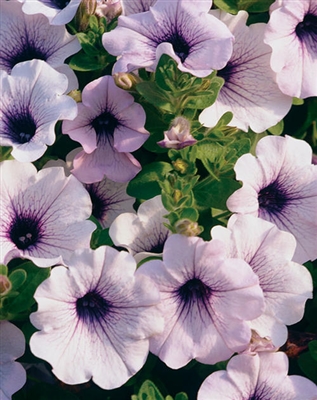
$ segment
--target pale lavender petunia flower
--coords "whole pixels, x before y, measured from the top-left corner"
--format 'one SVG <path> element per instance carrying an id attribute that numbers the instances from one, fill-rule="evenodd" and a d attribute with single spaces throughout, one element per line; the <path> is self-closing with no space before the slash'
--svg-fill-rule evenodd
<path id="1" fill-rule="evenodd" d="M 311 164 L 312 156 L 312 149 L 305 141 L 296 139 L 289 136 L 283 137 L 268 136 L 261 139 L 256 146 L 256 157 L 250 154 L 246 154 L 239 158 L 234 168 L 236 175 L 236 179 L 243 182 L 243 186 L 231 195 L 227 201 L 227 206 L 231 211 L 241 214 L 251 214 L 272 222 L 277 225 L 279 229 L 290 232 L 296 237 L 297 245 L 293 261 L 301 263 L 317 258 L 316 234 L 317 222 L 317 166 Z"/>
<path id="2" fill-rule="evenodd" d="M 277 73 L 277 82 L 282 92 L 290 96 L 301 98 L 305 98 L 317 95 L 317 78 L 316 74 L 317 64 L 317 4 L 316 0 L 303 0 L 299 1 L 287 0 L 279 0 L 272 4 L 270 11 L 270 18 L 267 26 L 264 41 L 272 47 L 271 65 L 272 69 Z"/>
<path id="3" fill-rule="evenodd" d="M 123 213 L 135 213 L 133 206 L 135 199 L 126 193 L 127 183 L 114 182 L 105 177 L 102 181 L 89 184 L 83 184 L 90 196 L 92 204 L 92 214 L 98 221 L 104 229 L 109 227 L 116 217 Z M 76 155 L 83 150 L 79 147 L 71 151 L 66 157 L 66 162 L 62 160 L 49 160 L 43 168 L 55 166 L 62 166 L 64 169 L 66 177 L 70 175 L 73 168 L 73 160 Z"/>
<path id="4" fill-rule="evenodd" d="M 100 17 L 105 17 L 107 21 L 108 22 L 112 21 L 114 18 L 121 14 L 122 10 L 121 1 L 119 0 L 97 0 L 96 10 L 95 11 L 95 15 L 96 15 Z"/>
<path id="5" fill-rule="evenodd" d="M 244 131 L 248 131 L 249 127 L 255 132 L 259 133 L 278 123 L 288 112 L 292 104 L 292 98 L 283 94 L 276 84 L 276 75 L 270 67 L 271 48 L 263 42 L 264 33 L 266 25 L 262 23 L 258 23 L 246 26 L 248 15 L 247 11 L 241 11 L 235 16 L 219 10 L 213 10 L 212 14 L 216 16 L 226 24 L 235 37 L 232 55 L 227 65 L 216 74 L 226 80 L 214 104 L 204 110 L 199 117 L 199 122 L 208 127 L 214 127 L 222 115 L 229 111 L 233 113 L 233 117 L 228 126 L 235 126 Z"/>
<path id="6" fill-rule="evenodd" d="M 312 298 L 313 287 L 311 275 L 305 267 L 292 261 L 296 246 L 296 240 L 290 233 L 279 230 L 275 225 L 262 219 L 249 215 L 234 215 L 229 219 L 227 228 L 219 226 L 212 228 L 211 233 L 212 237 L 221 241 L 226 244 L 228 257 L 241 258 L 249 264 L 257 275 L 265 298 L 265 309 L 262 315 L 248 324 L 262 337 L 269 337 L 275 346 L 280 347 L 286 342 L 288 333 L 286 326 L 299 322 L 303 317 L 306 299 Z"/>
<path id="7" fill-rule="evenodd" d="M 130 72 L 141 67 L 154 71 L 161 54 L 167 54 L 177 61 L 179 69 L 199 77 L 204 77 L 208 75 L 215 69 L 223 68 L 231 56 L 233 36 L 225 25 L 216 18 L 208 13 L 212 3 L 212 0 L 194 0 L 190 1 L 184 0 L 178 0 L 170 2 L 163 0 L 159 0 L 146 12 L 119 17 L 118 25 L 113 31 L 105 33 L 102 38 L 103 44 L 108 52 L 119 57 L 112 72 Z"/>
<path id="8" fill-rule="evenodd" d="M 68 384 L 79 384 L 91 380 L 104 389 L 112 389 L 120 386 L 143 367 L 149 352 L 149 338 L 163 329 L 163 319 L 155 307 L 160 298 L 157 287 L 150 281 L 136 272 L 136 263 L 132 256 L 126 252 L 120 252 L 108 246 L 103 246 L 95 250 L 79 250 L 75 252 L 66 267 L 55 267 L 52 271 L 51 276 L 38 287 L 34 296 L 38 304 L 38 311 L 30 315 L 31 323 L 40 330 L 31 337 L 30 344 L 31 350 L 35 355 L 48 361 L 53 367 L 53 372 L 59 379 Z"/>
<path id="9" fill-rule="evenodd" d="M 14 160 L 0 163 L 1 182 L 0 201 L 0 244 L 1 252 L 0 263 L 6 264 L 12 259 L 18 257 L 30 259 L 37 265 L 41 267 L 48 267 L 58 263 L 66 262 L 76 248 L 89 248 L 91 235 L 96 226 L 90 221 L 85 221 L 91 214 L 92 207 L 89 195 L 80 182 L 73 176 L 65 177 L 63 168 L 59 167 L 45 168 L 38 172 L 32 163 L 20 163 Z"/>
<path id="10" fill-rule="evenodd" d="M 169 221 L 163 217 L 168 214 L 162 203 L 161 196 L 159 195 L 146 201 L 139 206 L 137 214 L 133 213 L 124 213 L 118 216 L 110 226 L 109 234 L 112 240 L 115 245 L 127 248 L 129 252 L 133 255 L 138 262 L 147 257 L 154 256 L 158 256 L 162 255 L 164 244 L 171 232 L 163 225 Z"/>
<path id="11" fill-rule="evenodd" d="M 40 14 L 36 15 L 27 15 L 22 12 L 22 5 L 15 0 L 0 0 L 0 6 L 1 23 L 0 28 L 0 68 L 10 73 L 11 70 L 17 63 L 35 59 L 40 59 L 45 61 L 58 71 L 66 74 L 68 78 L 71 82 L 69 86 L 68 91 L 72 90 L 77 88 L 78 84 L 76 76 L 69 66 L 64 63 L 65 59 L 82 49 L 76 36 L 69 34 L 64 26 L 51 26 L 46 17 Z"/>
<path id="12" fill-rule="evenodd" d="M 22 3 L 23 3 L 22 10 L 25 14 L 29 15 L 38 14 L 43 14 L 48 20 L 51 25 L 64 25 L 71 21 L 75 15 L 81 1 L 82 0 L 17 0 Z"/>
<path id="13" fill-rule="evenodd" d="M 2 96 L 0 100 L 0 146 L 13 146 L 12 156 L 20 162 L 29 162 L 37 160 L 44 154 L 48 145 L 52 145 L 55 141 L 55 125 L 58 120 L 73 119 L 77 114 L 77 104 L 71 97 L 64 95 L 68 85 L 68 81 L 65 75 L 58 72 L 43 60 L 35 60 L 18 63 L 13 68 L 10 75 L 5 71 L 0 71 L 0 84 L 2 91 Z"/>
<path id="14" fill-rule="evenodd" d="M 156 143 L 160 146 L 164 148 L 168 148 L 181 149 L 185 147 L 190 146 L 196 143 L 198 141 L 191 135 L 190 130 L 191 126 L 190 125 L 190 121 L 183 117 L 176 117 L 172 122 L 171 126 L 169 130 L 164 132 L 164 139 Z"/>
<path id="15" fill-rule="evenodd" d="M 157 0 L 121 0 L 123 15 L 127 15 L 140 13 L 142 12 L 149 11 L 150 7 L 154 5 L 155 4 Z"/>
<path id="16" fill-rule="evenodd" d="M 317 386 L 311 381 L 305 377 L 294 375 L 288 376 L 288 359 L 285 353 L 280 352 L 274 353 L 260 353 L 256 355 L 248 355 L 244 354 L 235 356 L 229 361 L 226 371 L 217 371 L 211 374 L 202 384 L 198 392 L 197 400 L 244 400 L 248 399 L 267 400 L 316 400 L 317 396 Z"/>
<path id="17" fill-rule="evenodd" d="M 22 331 L 9 321 L 0 321 L 0 396 L 1 400 L 10 400 L 12 395 L 23 387 L 26 381 L 26 372 L 20 363 L 16 362 L 15 360 L 23 355 L 25 350 L 25 339 Z"/>
<path id="18" fill-rule="evenodd" d="M 78 103 L 78 116 L 72 121 L 64 121 L 62 127 L 63 134 L 67 134 L 74 140 L 80 142 L 84 150 L 76 155 L 72 172 L 78 179 L 85 183 L 90 183 L 101 181 L 104 176 L 116 182 L 126 182 L 132 179 L 141 169 L 140 163 L 129 153 L 138 149 L 148 139 L 148 133 L 144 128 L 146 115 L 141 105 L 134 102 L 132 95 L 117 87 L 112 76 L 104 76 L 91 82 L 82 91 L 82 103 Z"/>
<path id="19" fill-rule="evenodd" d="M 165 328 L 163 333 L 153 336 L 150 340 L 150 350 L 170 367 L 174 369 L 184 367 L 191 359 L 196 359 L 200 362 L 210 364 L 226 360 L 235 352 L 242 351 L 247 348 L 251 338 L 251 331 L 246 321 L 256 318 L 262 313 L 264 306 L 263 294 L 258 282 L 258 278 L 249 265 L 242 259 L 227 258 L 224 246 L 221 241 L 215 240 L 206 243 L 200 238 L 175 234 L 169 237 L 165 244 L 163 252 L 163 261 L 157 260 L 148 261 L 138 268 L 141 273 L 151 278 L 159 287 L 161 294 L 161 302 L 158 306 L 165 318 Z"/>

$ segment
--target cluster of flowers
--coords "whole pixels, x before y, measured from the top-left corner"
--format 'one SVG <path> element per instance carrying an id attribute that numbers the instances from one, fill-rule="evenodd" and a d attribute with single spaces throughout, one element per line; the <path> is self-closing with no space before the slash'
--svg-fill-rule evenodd
<path id="1" fill-rule="evenodd" d="M 78 13 L 81 1 L 1 0 L 0 75 L 2 94 L 0 101 L 0 145 L 12 148 L 10 158 L 0 163 L 1 184 L 0 203 L 0 263 L 6 265 L 16 259 L 28 259 L 40 268 L 51 268 L 50 277 L 38 285 L 34 295 L 38 309 L 30 314 L 30 322 L 39 330 L 32 335 L 29 346 L 35 356 L 49 362 L 56 377 L 64 383 L 74 385 L 92 380 L 103 389 L 119 388 L 143 367 L 150 351 L 172 369 L 182 368 L 194 359 L 204 364 L 213 364 L 230 359 L 226 370 L 216 371 L 203 382 L 198 393 L 198 400 L 261 399 L 317 400 L 317 385 L 303 376 L 287 376 L 288 362 L 286 354 L 277 350 L 287 341 L 287 327 L 303 319 L 306 301 L 314 296 L 312 277 L 303 263 L 316 260 L 317 196 L 317 166 L 312 163 L 312 150 L 307 142 L 288 136 L 266 136 L 258 141 L 254 154 L 243 154 L 235 164 L 236 179 L 244 184 L 226 199 L 227 208 L 233 213 L 225 226 L 213 225 L 209 242 L 202 239 L 197 225 L 180 222 L 175 232 L 170 227 L 163 198 L 160 194 L 141 203 L 136 212 L 133 207 L 135 199 L 126 194 L 127 185 L 143 168 L 133 153 L 142 147 L 152 133 L 145 129 L 147 113 L 128 91 L 139 77 L 136 71 L 142 69 L 154 74 L 162 54 L 166 54 L 176 61 L 179 70 L 199 78 L 208 77 L 214 70 L 225 81 L 215 102 L 200 112 L 198 119 L 202 126 L 213 128 L 226 111 L 234 115 L 227 126 L 260 133 L 280 122 L 289 112 L 294 97 L 303 99 L 317 95 L 317 0 L 277 0 L 271 5 L 269 22 L 247 25 L 248 14 L 245 10 L 233 15 L 212 7 L 212 0 L 103 1 L 95 5 L 94 13 L 111 18 L 120 13 L 117 26 L 102 36 L 103 49 L 117 58 L 111 71 L 87 83 L 76 100 L 68 94 L 79 88 L 78 77 L 65 61 L 82 48 L 78 40 L 65 27 Z M 24 352 L 25 342 L 22 332 L 7 319 L 0 322 L 1 378 L 0 397 L 7 400 L 26 383 L 26 370 L 16 361 Z M 185 117 L 177 116 L 158 144 L 161 148 L 180 150 L 198 144 Z M 74 149 L 64 160 L 53 160 L 47 155 L 48 147 L 56 146 L 57 121 L 61 121 L 59 138 L 66 134 L 74 143 Z M 113 247 L 104 245 L 92 250 L 91 239 L 98 223 L 103 230 L 108 228 Z M 5 297 L 11 288 L 10 279 L 0 274 L 0 296 Z"/>

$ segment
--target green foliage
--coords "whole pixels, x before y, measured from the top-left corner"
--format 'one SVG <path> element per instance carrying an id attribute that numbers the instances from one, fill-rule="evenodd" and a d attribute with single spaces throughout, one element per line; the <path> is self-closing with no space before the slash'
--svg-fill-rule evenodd
<path id="1" fill-rule="evenodd" d="M 233 14 L 237 14 L 241 10 L 245 10 L 251 13 L 258 13 L 268 11 L 270 6 L 275 0 L 260 0 L 262 1 L 256 0 L 214 0 L 214 4 L 219 8 L 229 13 Z"/>
<path id="2" fill-rule="evenodd" d="M 132 395 L 131 400 L 173 400 L 173 397 L 169 395 L 164 398 L 164 397 L 160 392 L 154 383 L 149 380 L 147 380 L 143 382 L 142 386 L 141 386 L 137 395 Z M 174 400 L 188 400 L 188 396 L 184 393 L 179 393 L 175 396 Z"/>
<path id="3" fill-rule="evenodd" d="M 30 261 L 28 261 L 20 265 L 12 270 L 8 277 L 11 282 L 12 287 L 9 293 L 1 297 L 0 319 L 10 320 L 23 319 L 30 310 L 35 301 L 33 297 L 36 289 L 42 281 L 43 281 L 50 275 L 50 268 L 40 268 L 36 266 Z"/>

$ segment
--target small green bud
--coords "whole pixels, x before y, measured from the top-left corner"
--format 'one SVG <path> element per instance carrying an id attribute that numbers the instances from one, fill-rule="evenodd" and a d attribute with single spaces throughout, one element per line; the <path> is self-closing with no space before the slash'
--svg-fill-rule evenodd
<path id="1" fill-rule="evenodd" d="M 188 219 L 182 219 L 178 221 L 177 221 L 175 225 L 176 233 L 178 233 L 187 236 L 195 236 L 199 235 L 202 231 L 202 229 L 198 224 L 197 222 L 194 222 Z"/>
<path id="2" fill-rule="evenodd" d="M 0 296 L 4 296 L 11 290 L 12 286 L 12 285 L 10 281 L 6 275 L 0 275 Z"/>

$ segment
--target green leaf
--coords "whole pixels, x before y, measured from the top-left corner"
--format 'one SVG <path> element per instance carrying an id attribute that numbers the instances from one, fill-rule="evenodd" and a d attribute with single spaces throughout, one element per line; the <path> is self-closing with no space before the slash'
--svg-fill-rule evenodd
<path id="1" fill-rule="evenodd" d="M 114 244 L 113 243 L 109 235 L 109 228 L 105 229 L 97 229 L 93 232 L 90 245 L 92 249 L 95 249 L 101 246 L 106 245 L 111 246 Z"/>
<path id="2" fill-rule="evenodd" d="M 21 287 L 26 280 L 27 278 L 27 273 L 22 269 L 18 269 L 14 271 L 9 275 L 9 280 L 11 281 L 12 285 L 12 290 L 16 290 Z"/>
<path id="3" fill-rule="evenodd" d="M 182 392 L 177 394 L 176 395 L 174 400 L 188 400 L 188 397 L 186 393 Z"/>
<path id="4" fill-rule="evenodd" d="M 229 196 L 235 191 L 241 187 L 239 183 L 233 179 L 226 178 L 222 178 L 220 181 L 214 180 L 211 177 L 207 177 L 196 185 L 193 190 L 193 191 L 197 206 L 202 209 L 212 208 L 216 208 L 222 210 L 227 210 L 226 203 Z"/>
<path id="5" fill-rule="evenodd" d="M 214 77 L 211 84 L 209 89 L 205 91 L 197 91 L 192 93 L 192 95 L 188 96 L 184 104 L 184 108 L 200 109 L 204 109 L 212 105 L 216 101 L 219 91 L 224 84 L 224 80 L 218 77 Z"/>
<path id="6" fill-rule="evenodd" d="M 129 183 L 127 189 L 127 194 L 133 197 L 146 200 L 151 198 L 157 195 L 161 194 L 161 189 L 158 181 L 164 180 L 167 173 L 172 170 L 171 164 L 164 162 L 153 162 L 153 163 L 145 165 L 140 173 L 133 179 Z"/>
<path id="7" fill-rule="evenodd" d="M 259 13 L 268 11 L 270 6 L 275 0 L 260 0 L 262 1 L 256 0 L 214 0 L 214 4 L 219 8 L 223 10 L 233 14 L 237 14 L 239 10 L 245 10 L 249 12 Z"/>
<path id="8" fill-rule="evenodd" d="M 182 209 L 179 214 L 179 219 L 188 219 L 195 222 L 197 221 L 199 217 L 199 213 L 198 212 L 195 208 L 189 207 Z"/>
<path id="9" fill-rule="evenodd" d="M 73 70 L 85 72 L 97 70 L 101 69 L 105 67 L 105 61 L 103 57 L 95 56 L 91 56 L 87 54 L 82 50 L 80 52 L 74 55 L 71 59 L 69 63 L 69 65 Z"/>
<path id="10" fill-rule="evenodd" d="M 301 369 L 309 379 L 310 379 L 317 384 L 317 361 L 312 355 L 310 352 L 306 352 L 302 354 L 301 354 L 298 360 L 298 363 Z"/>
<path id="11" fill-rule="evenodd" d="M 164 398 L 154 383 L 149 380 L 145 380 L 140 388 L 137 399 L 140 400 L 164 400 Z"/>
<path id="12" fill-rule="evenodd" d="M 20 289 L 19 294 L 10 304 L 7 311 L 13 314 L 17 314 L 23 311 L 27 310 L 33 305 L 35 301 L 33 297 L 35 291 L 41 282 L 48 278 L 50 274 L 50 268 L 40 268 L 36 266 L 31 262 L 27 262 L 19 266 L 19 269 L 24 269 L 27 275 L 27 279 Z"/>
<path id="13" fill-rule="evenodd" d="M 315 361 L 317 362 L 317 340 L 312 340 L 314 341 L 309 342 L 308 346 L 310 354 Z"/>
<path id="14" fill-rule="evenodd" d="M 8 274 L 8 267 L 6 265 L 2 264 L 0 264 L 0 275 L 4 275 L 7 276 Z"/>
<path id="15" fill-rule="evenodd" d="M 136 85 L 136 90 L 143 96 L 145 100 L 154 105 L 166 111 L 171 112 L 173 111 L 173 105 L 171 104 L 171 100 L 166 94 L 164 91 L 159 89 L 155 82 L 145 81 L 147 82 L 141 82 Z"/>
<path id="16" fill-rule="evenodd" d="M 269 132 L 274 135 L 278 136 L 282 134 L 283 133 L 284 125 L 284 121 L 282 120 L 279 122 L 274 126 L 268 129 Z"/>

